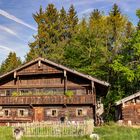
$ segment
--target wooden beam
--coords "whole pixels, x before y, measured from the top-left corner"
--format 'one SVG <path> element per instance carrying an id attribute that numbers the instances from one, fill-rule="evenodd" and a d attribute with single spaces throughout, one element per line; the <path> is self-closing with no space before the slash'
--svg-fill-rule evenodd
<path id="1" fill-rule="evenodd" d="M 67 73 L 65 69 L 64 72 L 64 77 L 67 77 Z"/>
<path id="2" fill-rule="evenodd" d="M 38 63 L 38 67 L 41 67 L 41 60 L 39 60 Z"/>
<path id="3" fill-rule="evenodd" d="M 95 86 L 93 81 L 91 81 L 91 83 L 92 95 L 95 91 Z"/>
<path id="4" fill-rule="evenodd" d="M 36 69 L 36 72 L 23 72 L 17 73 L 17 77 L 18 75 L 20 76 L 24 75 L 22 76 L 31 75 L 40 75 L 38 74 L 42 75 L 46 75 L 57 74 L 63 74 L 63 72 L 50 72 L 46 73 L 46 71 L 38 71 L 38 73 Z"/>
<path id="5" fill-rule="evenodd" d="M 67 91 L 67 73 L 65 69 L 64 71 L 64 93 L 68 92 Z"/>
<path id="6" fill-rule="evenodd" d="M 15 70 L 14 74 L 14 78 L 15 80 L 17 76 L 17 72 Z"/>
<path id="7" fill-rule="evenodd" d="M 19 76 L 17 76 L 17 92 L 19 92 Z"/>
<path id="8" fill-rule="evenodd" d="M 38 85 L 40 84 L 36 85 L 31 85 L 27 84 L 29 85 L 19 85 L 19 88 L 30 88 L 28 89 L 33 88 L 64 88 L 64 84 L 59 84 L 55 85 L 57 84 L 51 85 Z M 71 88 L 77 88 L 81 89 L 85 87 L 83 86 L 89 86 L 89 84 L 75 85 L 77 84 L 67 84 L 67 89 L 68 87 Z M 17 87 L 17 85 L 10 85 L 6 86 L 0 86 L 0 89 L 16 89 Z"/>
<path id="9" fill-rule="evenodd" d="M 97 124 L 97 112 L 96 114 L 97 108 L 96 95 L 95 84 L 94 86 L 94 81 L 91 81 L 91 88 L 93 96 L 94 96 L 93 107 L 95 115 L 94 117 L 95 121 L 96 122 L 94 122 L 96 126 Z"/>

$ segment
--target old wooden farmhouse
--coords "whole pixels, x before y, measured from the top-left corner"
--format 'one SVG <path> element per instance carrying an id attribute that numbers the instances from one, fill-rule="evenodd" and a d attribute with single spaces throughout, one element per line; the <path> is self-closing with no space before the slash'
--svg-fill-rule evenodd
<path id="1" fill-rule="evenodd" d="M 132 125 L 139 125 L 140 123 L 140 92 L 138 92 L 136 93 L 116 102 L 116 118 L 117 120 L 121 120 L 123 122 L 121 123 Z"/>
<path id="2" fill-rule="evenodd" d="M 62 122 L 66 120 L 73 121 L 82 121 L 87 119 L 91 119 L 96 121 L 96 101 L 97 97 L 103 96 L 107 93 L 109 85 L 107 82 L 101 81 L 97 79 L 87 75 L 80 73 L 76 71 L 55 63 L 46 59 L 38 58 L 34 60 L 25 64 L 20 67 L 0 76 L 0 123 L 13 123 L 22 122 L 45 121 L 60 121 Z"/>

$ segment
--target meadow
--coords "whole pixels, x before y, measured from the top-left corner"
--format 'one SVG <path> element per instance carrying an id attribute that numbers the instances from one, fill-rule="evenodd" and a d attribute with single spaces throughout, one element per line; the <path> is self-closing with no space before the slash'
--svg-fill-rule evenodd
<path id="1" fill-rule="evenodd" d="M 121 126 L 119 126 L 115 124 L 108 124 L 110 125 L 106 125 L 99 127 L 94 128 L 95 133 L 99 134 L 100 138 L 100 140 L 140 140 L 140 128 L 136 128 Z M 71 137 L 59 138 L 61 137 L 57 138 L 56 137 L 52 138 L 41 138 L 37 137 L 31 138 L 24 137 L 20 140 L 89 140 L 91 139 L 87 136 L 83 136 L 85 137 Z M 0 127 L 0 140 L 14 140 L 12 133 L 12 128 L 10 127 Z"/>

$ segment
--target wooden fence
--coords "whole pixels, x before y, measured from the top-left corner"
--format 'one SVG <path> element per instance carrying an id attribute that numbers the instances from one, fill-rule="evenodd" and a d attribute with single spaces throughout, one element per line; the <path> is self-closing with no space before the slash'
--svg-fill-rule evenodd
<path id="1" fill-rule="evenodd" d="M 16 126 L 16 128 L 18 127 L 22 128 L 24 132 L 24 136 L 27 137 L 57 137 L 74 136 L 82 136 L 91 134 L 93 131 L 93 127 L 94 127 L 93 123 L 93 119 L 92 121 L 76 122 L 68 122 L 64 123 L 56 122 L 39 122 L 18 124 L 14 125 L 14 129 Z"/>

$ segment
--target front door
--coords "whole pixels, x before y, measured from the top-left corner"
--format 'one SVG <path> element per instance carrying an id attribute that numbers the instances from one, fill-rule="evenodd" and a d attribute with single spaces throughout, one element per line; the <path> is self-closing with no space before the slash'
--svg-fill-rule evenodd
<path id="1" fill-rule="evenodd" d="M 44 108 L 40 107 L 35 107 L 34 110 L 34 121 L 36 121 L 40 122 L 44 120 Z"/>

